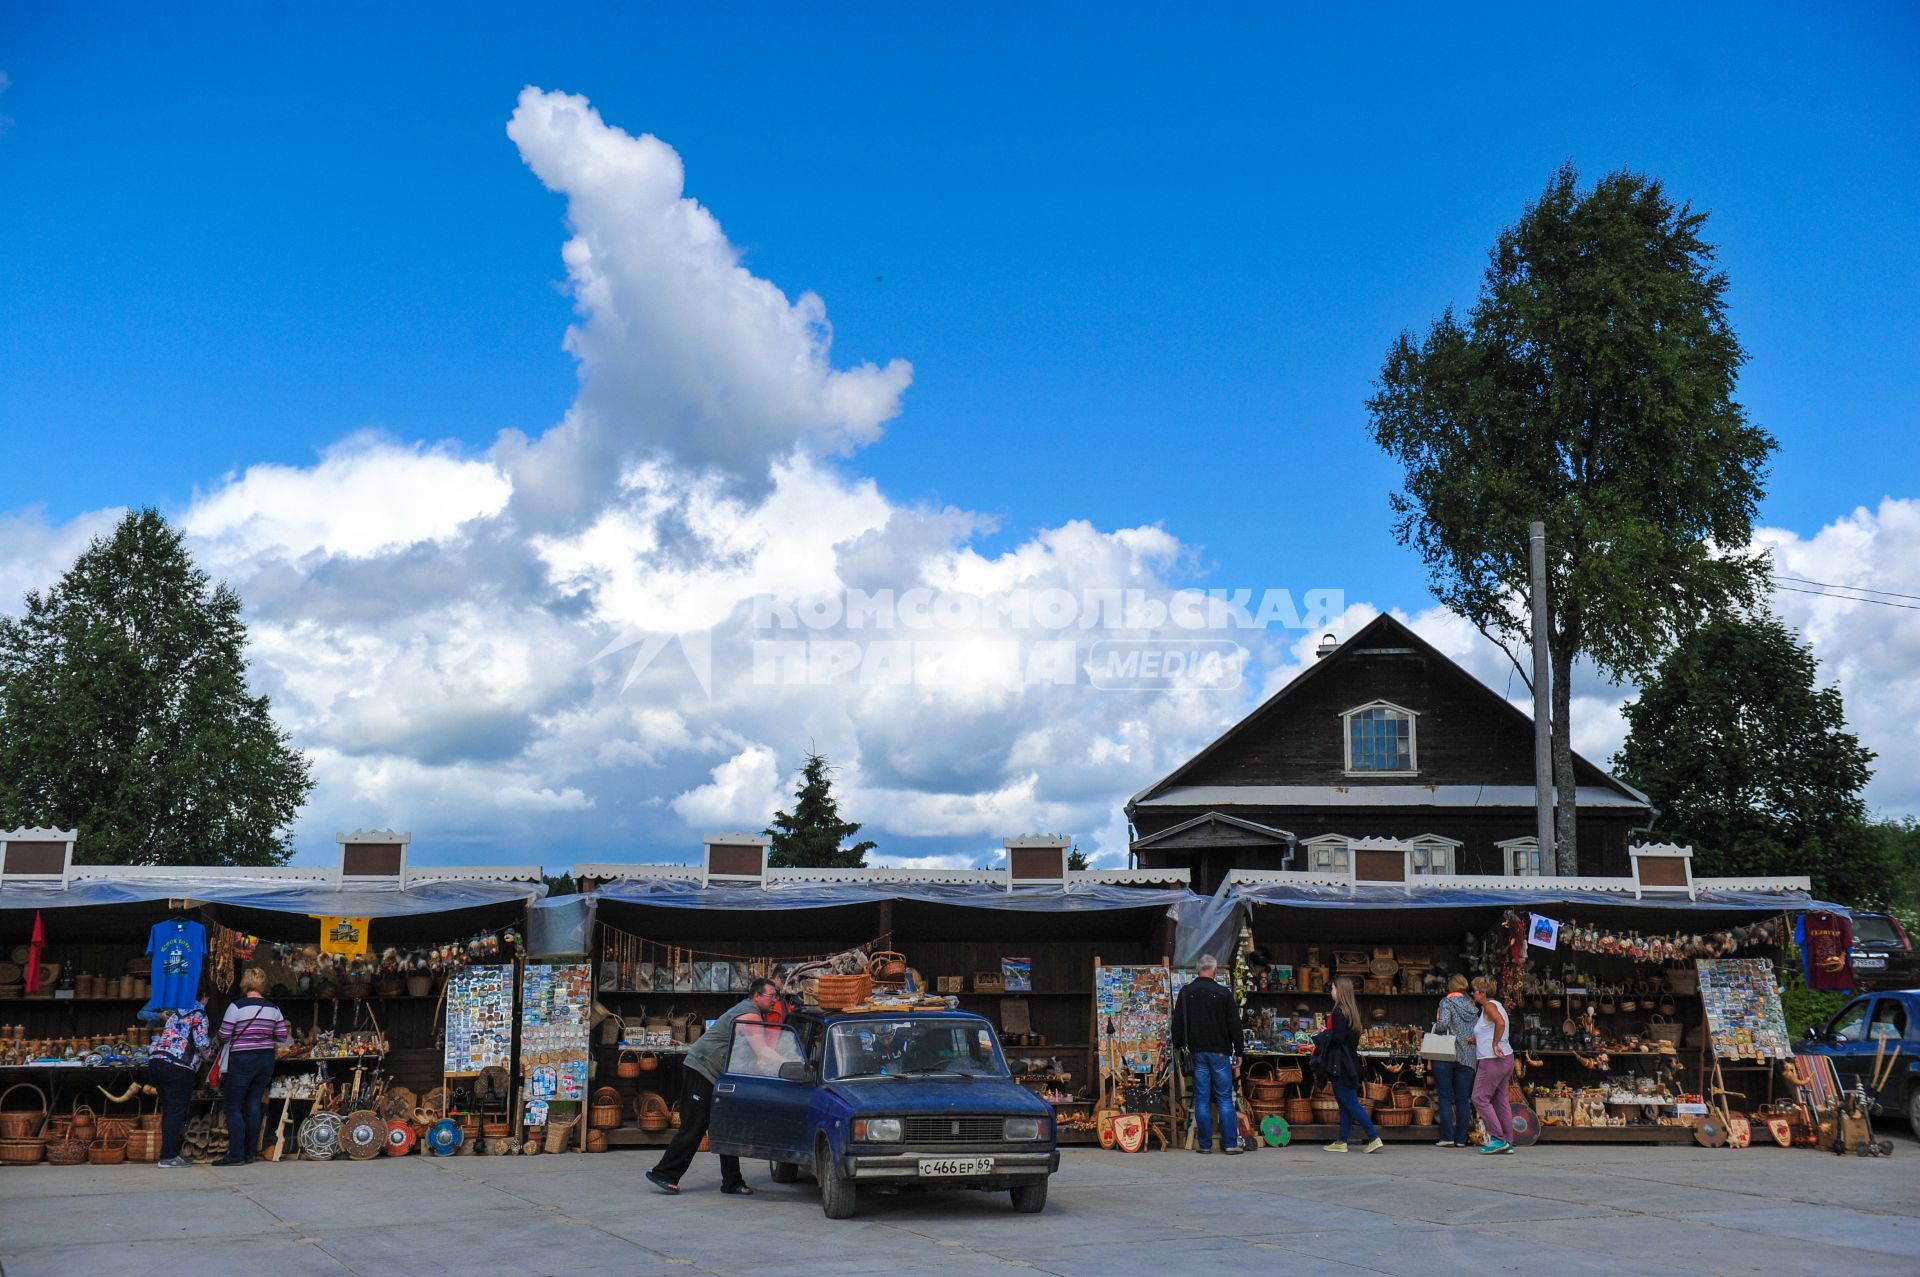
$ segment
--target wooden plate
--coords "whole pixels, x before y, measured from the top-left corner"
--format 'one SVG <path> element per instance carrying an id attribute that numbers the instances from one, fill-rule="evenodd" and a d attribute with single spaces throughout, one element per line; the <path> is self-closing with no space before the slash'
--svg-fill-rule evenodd
<path id="1" fill-rule="evenodd" d="M 1724 1124 L 1716 1116 L 1706 1116 L 1699 1119 L 1694 1125 L 1694 1139 L 1700 1146 L 1711 1148 L 1720 1148 L 1726 1144 L 1727 1134 Z"/>

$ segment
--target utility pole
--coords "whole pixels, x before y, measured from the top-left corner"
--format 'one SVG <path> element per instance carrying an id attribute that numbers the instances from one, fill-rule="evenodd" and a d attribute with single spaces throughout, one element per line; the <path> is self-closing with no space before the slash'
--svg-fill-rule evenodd
<path id="1" fill-rule="evenodd" d="M 1543 873 L 1548 872 L 1548 866 L 1557 864 L 1557 850 L 1555 846 L 1549 672 L 1547 586 L 1545 524 L 1536 520 L 1529 525 L 1535 781 L 1536 795 L 1537 839 Z"/>

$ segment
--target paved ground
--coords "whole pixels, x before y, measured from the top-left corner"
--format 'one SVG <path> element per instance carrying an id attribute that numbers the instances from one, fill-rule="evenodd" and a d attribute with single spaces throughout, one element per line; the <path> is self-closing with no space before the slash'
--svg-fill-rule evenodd
<path id="1" fill-rule="evenodd" d="M 1042 1216 L 1014 1215 L 1005 1196 L 867 1197 L 854 1221 L 826 1221 L 810 1181 L 782 1189 L 753 1166 L 754 1199 L 722 1198 L 711 1158 L 699 1158 L 678 1199 L 645 1191 L 646 1152 L 503 1159 L 473 1157 L 162 1171 L 156 1168 L 0 1168 L 0 1265 L 8 1277 L 212 1272 L 249 1274 L 736 1274 L 764 1277 L 941 1273 L 942 1277 L 1039 1272 L 1077 1277 L 1186 1274 L 1525 1273 L 1531 1277 L 1644 1272 L 1914 1274 L 1920 1265 L 1920 1147 L 1901 1139 L 1892 1160 L 1844 1159 L 1805 1151 L 1540 1147 L 1508 1158 L 1409 1146 L 1366 1157 L 1296 1147 L 1238 1157 L 1070 1151 Z"/>

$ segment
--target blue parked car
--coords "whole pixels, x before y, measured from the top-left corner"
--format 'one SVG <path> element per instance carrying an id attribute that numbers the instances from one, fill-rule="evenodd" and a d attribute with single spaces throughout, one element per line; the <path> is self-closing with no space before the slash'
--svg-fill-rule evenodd
<path id="1" fill-rule="evenodd" d="M 1848 1001 L 1825 1026 L 1808 1029 L 1808 1040 L 1795 1048 L 1801 1053 L 1831 1056 L 1842 1084 L 1851 1090 L 1858 1083 L 1871 1090 L 1876 1059 L 1888 1077 L 1879 1094 L 1882 1115 L 1906 1118 L 1916 1139 L 1920 1139 L 1920 1032 L 1920 989 L 1868 993 Z M 1889 1062 L 1897 1046 L 1900 1055 Z"/>
<path id="2" fill-rule="evenodd" d="M 736 1023 L 728 1070 L 716 1083 L 710 1142 L 717 1153 L 770 1161 L 775 1183 L 794 1183 L 804 1167 L 819 1183 L 824 1214 L 835 1220 L 853 1215 L 859 1188 L 896 1191 L 956 1188 L 1010 1192 L 1015 1210 L 1031 1213 L 1045 1208 L 1049 1179 L 1059 1164 L 1052 1105 L 1011 1080 L 993 1025 L 980 1016 L 948 1010 L 859 1014 L 806 1011 L 779 1027 Z"/>

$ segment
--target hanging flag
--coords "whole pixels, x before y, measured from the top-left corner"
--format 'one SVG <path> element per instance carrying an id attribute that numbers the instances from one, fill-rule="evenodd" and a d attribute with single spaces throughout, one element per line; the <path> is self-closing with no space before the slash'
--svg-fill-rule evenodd
<path id="1" fill-rule="evenodd" d="M 40 991 L 42 958 L 45 942 L 44 922 L 40 912 L 36 911 L 25 975 L 25 993 L 35 994 Z"/>
<path id="2" fill-rule="evenodd" d="M 320 947 L 323 953 L 348 957 L 367 955 L 369 917 L 310 915 L 319 918 L 321 925 Z"/>
<path id="3" fill-rule="evenodd" d="M 1550 950 L 1557 949 L 1561 923 L 1537 914 L 1529 914 L 1528 944 Z"/>

